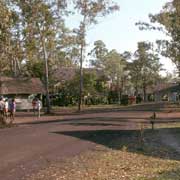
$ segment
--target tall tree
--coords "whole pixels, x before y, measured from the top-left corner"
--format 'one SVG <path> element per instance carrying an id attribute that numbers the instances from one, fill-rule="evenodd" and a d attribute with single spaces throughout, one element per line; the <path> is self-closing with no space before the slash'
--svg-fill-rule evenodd
<path id="1" fill-rule="evenodd" d="M 159 49 L 162 55 L 171 59 L 172 61 L 176 66 L 178 70 L 179 76 L 180 76 L 180 30 L 180 1 L 178 0 L 173 0 L 170 2 L 166 3 L 163 7 L 163 8 L 159 13 L 154 15 L 152 14 L 149 15 L 150 21 L 151 19 L 151 24 L 143 22 L 136 23 L 138 24 L 141 30 L 158 30 L 163 32 L 169 37 L 168 40 L 158 40 L 157 42 L 159 46 Z M 162 26 L 157 26 L 153 24 L 158 23 Z"/>
<path id="2" fill-rule="evenodd" d="M 123 94 L 124 84 L 124 79 L 126 72 L 125 74 L 126 61 L 121 54 L 120 54 L 115 50 L 111 50 L 106 56 L 104 64 L 104 69 L 106 74 L 107 74 L 111 81 L 113 86 L 115 86 L 117 90 L 118 94 L 118 102 L 120 105 L 121 100 L 122 92 Z"/>
<path id="3" fill-rule="evenodd" d="M 138 94 L 138 90 L 139 88 L 143 90 L 144 100 L 145 101 L 147 101 L 147 87 L 153 85 L 159 76 L 159 73 L 161 69 L 162 65 L 160 64 L 158 54 L 154 53 L 152 49 L 152 45 L 150 43 L 144 42 L 139 42 L 138 44 L 138 48 L 134 55 L 135 59 L 132 63 L 129 64 L 129 68 L 130 72 L 131 80 L 134 86 L 136 95 Z"/>
<path id="4" fill-rule="evenodd" d="M 59 13 L 60 9 L 64 11 L 64 6 L 55 6 L 54 0 L 50 2 L 42 0 L 36 1 L 32 0 L 28 1 L 24 1 L 12 0 L 13 6 L 17 7 L 15 8 L 19 17 L 20 34 L 20 37 L 23 39 L 24 63 L 29 76 L 39 76 L 44 81 L 46 89 L 46 96 L 47 110 L 48 114 L 50 111 L 49 88 L 49 72 L 53 63 L 55 57 L 54 52 L 56 52 L 57 44 L 57 38 L 59 38 L 59 34 L 61 33 L 61 29 L 63 25 L 63 20 L 61 16 L 63 14 Z"/>
<path id="5" fill-rule="evenodd" d="M 12 49 L 11 43 L 12 39 L 12 35 L 11 30 L 14 24 L 15 20 L 15 16 L 14 12 L 9 9 L 6 1 L 0 1 L 0 13 L 1 11 L 0 20 L 0 73 L 1 75 L 9 71 L 10 69 L 11 62 L 10 61 L 10 57 Z"/>
<path id="6" fill-rule="evenodd" d="M 87 29 L 90 25 L 97 24 L 100 17 L 103 17 L 113 12 L 114 11 L 119 10 L 119 6 L 113 2 L 109 0 L 108 1 L 106 0 L 74 0 L 75 4 L 75 8 L 80 14 L 82 18 L 82 20 L 81 20 L 78 32 L 79 36 L 80 52 L 80 78 L 79 97 L 78 109 L 80 112 L 81 108 L 82 99 L 83 83 L 83 64 L 85 53 L 86 39 Z"/>
<path id="7" fill-rule="evenodd" d="M 102 69 L 104 68 L 104 64 L 106 57 L 108 53 L 108 48 L 107 50 L 106 46 L 102 40 L 98 40 L 94 42 L 94 47 L 88 55 L 92 56 L 91 57 L 91 60 L 90 61 L 92 66 L 96 67 L 98 69 Z"/>
<path id="8" fill-rule="evenodd" d="M 121 100 L 121 95 L 122 95 L 125 83 L 125 77 L 127 74 L 126 68 L 127 60 L 128 58 L 129 60 L 130 53 L 126 52 L 122 54 L 119 53 L 115 50 L 108 51 L 108 50 L 105 45 L 102 41 L 99 40 L 94 43 L 94 47 L 90 54 L 92 57 L 92 58 L 91 62 L 93 67 L 102 71 L 108 78 L 111 81 L 112 85 L 116 87 L 118 94 L 118 100 L 119 104 Z"/>

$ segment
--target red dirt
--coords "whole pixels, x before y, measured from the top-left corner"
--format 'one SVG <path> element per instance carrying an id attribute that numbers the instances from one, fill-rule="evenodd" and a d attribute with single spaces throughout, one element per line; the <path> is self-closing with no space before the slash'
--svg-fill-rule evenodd
<path id="1" fill-rule="evenodd" d="M 55 161 L 61 162 L 64 158 L 68 158 L 94 148 L 98 143 L 88 141 L 84 139 L 73 136 L 64 135 L 63 132 L 75 132 L 88 131 L 105 130 L 125 130 L 138 129 L 141 122 L 149 122 L 149 118 L 152 114 L 152 111 L 118 110 L 111 109 L 111 110 L 88 111 L 80 114 L 76 113 L 59 113 L 58 115 L 48 116 L 43 116 L 38 119 L 34 117 L 32 113 L 18 112 L 16 115 L 15 124 L 19 125 L 13 128 L 0 130 L 0 152 L 1 156 L 0 171 L 0 179 L 5 180 L 20 180 L 27 175 L 35 172 L 48 166 Z M 164 112 L 157 112 L 158 121 L 177 121 L 180 116 L 179 112 L 172 113 Z"/>

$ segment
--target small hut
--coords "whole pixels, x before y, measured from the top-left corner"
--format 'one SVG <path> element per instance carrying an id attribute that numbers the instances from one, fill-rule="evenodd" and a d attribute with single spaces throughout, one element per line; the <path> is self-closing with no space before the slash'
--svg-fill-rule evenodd
<path id="1" fill-rule="evenodd" d="M 0 77 L 0 95 L 4 97 L 11 98 L 16 98 L 17 108 L 18 109 L 30 109 L 32 108 L 32 104 L 31 104 L 33 96 L 37 95 L 41 95 L 45 93 L 45 89 L 43 85 L 43 84 L 39 78 L 20 78 L 4 77 Z"/>

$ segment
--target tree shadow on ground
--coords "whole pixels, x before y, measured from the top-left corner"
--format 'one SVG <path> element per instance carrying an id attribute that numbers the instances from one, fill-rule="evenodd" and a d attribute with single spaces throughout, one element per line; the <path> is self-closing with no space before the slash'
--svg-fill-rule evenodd
<path id="1" fill-rule="evenodd" d="M 144 133 L 139 130 L 95 130 L 81 131 L 77 131 L 51 132 L 54 133 L 69 136 L 70 136 L 83 140 L 93 142 L 93 143 L 102 145 L 108 148 L 110 148 L 116 150 L 120 150 L 126 147 L 127 151 L 130 152 L 137 153 L 160 158 L 167 159 L 180 160 L 180 152 L 178 151 L 174 148 L 163 143 L 162 140 L 162 134 L 163 136 L 168 132 L 170 132 L 176 137 L 175 140 L 179 141 L 178 143 L 180 146 L 179 135 L 180 137 L 180 128 L 174 128 L 170 129 L 160 129 L 152 131 L 153 130 L 145 130 Z M 143 133 L 143 138 L 141 137 L 142 133 Z"/>
<path id="2" fill-rule="evenodd" d="M 139 118 L 138 118 L 134 116 L 135 117 L 86 117 L 80 118 L 82 117 L 70 118 L 62 120 L 43 120 L 45 121 L 41 120 L 32 122 L 22 123 L 18 123 L 21 124 L 49 124 L 53 123 L 66 124 L 70 124 L 74 125 L 80 123 L 84 123 L 82 124 L 87 125 L 89 124 L 85 122 L 89 121 L 94 122 L 98 121 L 99 124 L 99 121 L 110 122 L 108 123 L 115 122 L 133 122 L 134 119 L 135 120 L 140 120 L 137 122 L 140 122 L 146 120 L 146 118 L 145 117 Z M 136 123 L 135 121 L 134 122 Z"/>
<path id="3" fill-rule="evenodd" d="M 108 123 L 102 122 L 98 122 L 94 121 L 96 122 L 82 122 L 76 123 L 78 122 L 68 123 L 63 124 L 65 125 L 69 124 L 67 125 L 80 126 L 103 126 L 101 127 L 106 126 L 115 126 L 116 127 L 123 126 L 123 124 L 118 124 Z"/>
<path id="4" fill-rule="evenodd" d="M 134 124 L 145 123 L 149 124 L 151 119 L 148 117 L 137 117 L 137 115 L 133 115 L 135 116 L 127 117 L 115 117 L 111 116 L 107 117 L 81 117 L 69 118 L 62 120 L 57 119 L 55 120 L 39 120 L 31 122 L 24 123 L 18 123 L 22 125 L 27 124 L 50 124 L 57 123 L 61 124 L 80 125 L 92 125 L 89 123 L 85 123 L 88 121 L 90 121 L 94 123 L 97 123 L 97 125 L 104 124 L 99 121 L 110 123 L 116 122 L 119 123 L 129 123 L 129 122 Z M 166 118 L 157 118 L 155 121 L 155 123 L 167 123 L 180 122 L 178 118 L 173 117 L 170 117 Z"/>
<path id="5" fill-rule="evenodd" d="M 114 112 L 122 112 L 122 111 L 126 112 L 133 111 L 131 112 L 136 111 L 144 111 L 155 112 L 153 111 L 159 112 L 164 111 L 163 108 L 168 107 L 166 106 L 170 103 L 164 102 L 157 102 L 159 103 L 152 102 L 154 103 L 145 103 L 126 106 L 122 106 L 109 108 L 91 108 L 91 105 L 90 107 L 79 112 L 80 111 L 77 111 L 73 113 L 70 113 L 74 115 L 83 114 L 100 113 L 105 112 L 103 113 Z M 61 112 L 60 114 L 62 115 L 66 115 L 70 114 L 68 112 L 64 113 Z M 57 114 L 60 112 L 55 111 L 55 114 Z M 172 109 L 171 107 L 170 109 Z"/>
<path id="6" fill-rule="evenodd" d="M 152 102 L 150 103 L 134 104 L 135 105 L 121 106 L 117 107 L 117 105 L 113 107 L 104 107 L 92 106 L 86 107 L 79 112 L 80 111 L 74 110 L 69 110 L 65 112 L 64 112 L 60 110 L 54 110 L 53 113 L 55 115 L 67 115 L 71 114 L 72 115 L 87 114 L 96 113 L 100 113 L 105 112 L 103 113 L 114 112 L 120 112 L 125 111 L 123 112 L 135 111 L 139 111 L 160 112 L 164 112 L 164 108 L 169 108 L 167 109 L 172 110 L 175 108 L 170 106 L 173 103 L 167 102 Z"/>

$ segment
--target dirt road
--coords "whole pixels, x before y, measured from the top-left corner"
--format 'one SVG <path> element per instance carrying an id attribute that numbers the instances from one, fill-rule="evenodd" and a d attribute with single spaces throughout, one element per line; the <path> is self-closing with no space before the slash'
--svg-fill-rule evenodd
<path id="1" fill-rule="evenodd" d="M 50 116 L 44 116 L 39 119 L 33 118 L 30 113 L 25 115 L 18 112 L 16 121 L 17 127 L 6 129 L 0 129 L 0 180 L 21 180 L 23 177 L 35 172 L 48 166 L 53 162 L 61 162 L 66 158 L 70 158 L 73 156 L 94 148 L 100 141 L 93 142 L 86 139 L 85 136 L 91 136 L 96 130 L 130 130 L 139 128 L 140 122 L 148 122 L 149 118 L 152 114 L 152 111 L 129 110 L 129 111 L 124 110 L 116 111 L 112 110 L 104 111 L 99 111 L 85 112 L 81 114 L 75 114 L 71 113 L 66 115 Z M 176 112 L 177 113 L 158 112 L 158 116 L 159 120 L 176 120 L 180 113 Z"/>

